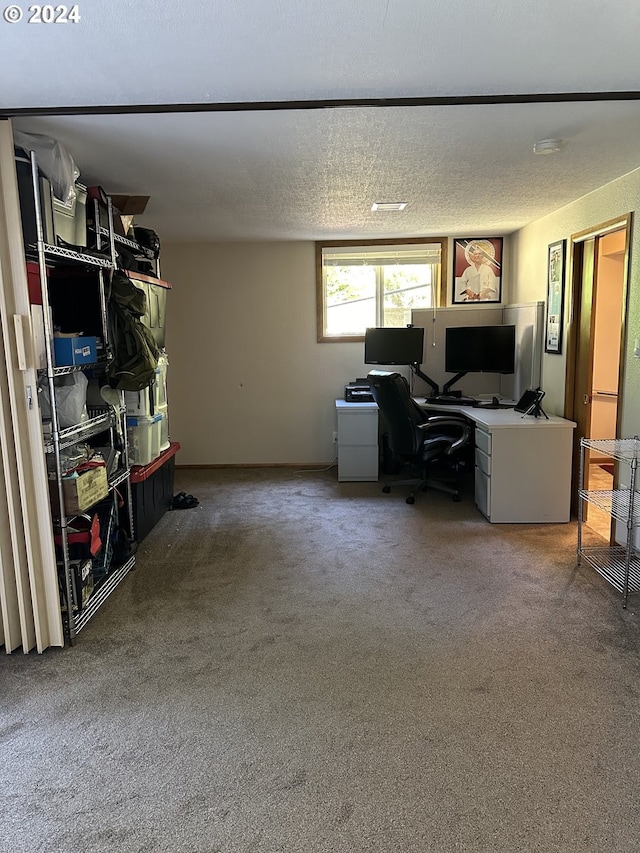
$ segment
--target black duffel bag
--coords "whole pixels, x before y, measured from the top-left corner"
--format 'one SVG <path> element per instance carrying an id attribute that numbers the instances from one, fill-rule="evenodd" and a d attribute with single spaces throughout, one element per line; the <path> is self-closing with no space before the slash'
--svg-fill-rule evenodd
<path id="1" fill-rule="evenodd" d="M 135 225 L 133 227 L 134 239 L 141 247 L 148 250 L 153 254 L 153 258 L 158 259 L 160 252 L 160 240 L 157 234 L 154 230 Z"/>

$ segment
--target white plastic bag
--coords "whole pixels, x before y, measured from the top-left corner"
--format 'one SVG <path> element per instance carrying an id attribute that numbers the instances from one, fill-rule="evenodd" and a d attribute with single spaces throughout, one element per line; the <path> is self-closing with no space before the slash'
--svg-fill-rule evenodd
<path id="1" fill-rule="evenodd" d="M 86 404 L 86 396 L 88 381 L 84 373 L 80 371 L 55 379 L 55 396 L 59 427 L 63 429 L 80 424 L 88 419 Z M 39 399 L 42 419 L 51 419 L 51 409 L 48 383 L 42 383 L 39 388 Z"/>
<path id="2" fill-rule="evenodd" d="M 13 130 L 14 144 L 28 152 L 33 150 L 36 154 L 38 165 L 44 175 L 50 181 L 55 197 L 67 204 L 72 202 L 76 196 L 75 184 L 80 174 L 79 170 L 72 157 L 62 144 L 55 139 L 46 135 L 26 133 L 18 130 Z"/>

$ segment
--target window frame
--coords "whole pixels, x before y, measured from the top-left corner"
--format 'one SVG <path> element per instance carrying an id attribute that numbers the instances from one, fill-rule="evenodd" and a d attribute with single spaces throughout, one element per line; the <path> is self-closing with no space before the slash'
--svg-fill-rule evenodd
<path id="1" fill-rule="evenodd" d="M 434 289 L 436 308 L 441 307 L 446 304 L 446 281 L 448 266 L 448 238 L 438 237 L 411 237 L 407 238 L 393 238 L 316 241 L 316 302 L 317 324 L 317 343 L 351 343 L 364 342 L 364 335 L 336 335 L 328 336 L 324 334 L 325 322 L 325 308 L 322 253 L 324 248 L 344 248 L 354 246 L 402 246 L 420 244 L 440 244 L 440 272 L 439 279 Z"/>

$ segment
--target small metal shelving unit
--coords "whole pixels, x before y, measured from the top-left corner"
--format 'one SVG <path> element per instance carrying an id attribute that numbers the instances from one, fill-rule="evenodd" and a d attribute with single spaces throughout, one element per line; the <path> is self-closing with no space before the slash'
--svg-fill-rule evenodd
<path id="1" fill-rule="evenodd" d="M 640 526 L 640 496 L 636 489 L 638 463 L 640 456 L 640 438 L 636 437 L 626 439 L 580 439 L 580 473 L 578 499 L 578 530 L 577 561 L 579 566 L 583 560 L 623 595 L 623 605 L 626 609 L 629 594 L 640 592 L 640 557 L 634 541 L 635 530 Z M 628 466 L 630 477 L 628 488 L 592 491 L 583 488 L 589 451 L 594 451 L 615 461 Z M 584 506 L 585 502 L 607 513 L 626 528 L 625 543 L 596 547 L 583 547 Z"/>
<path id="2" fill-rule="evenodd" d="M 73 517 L 66 513 L 62 483 L 63 475 L 60 453 L 65 448 L 108 430 L 113 447 L 116 419 L 120 420 L 123 465 L 109 475 L 109 498 L 113 503 L 112 526 L 118 513 L 118 486 L 124 485 L 126 490 L 129 538 L 134 541 L 133 513 L 125 419 L 124 393 L 120 391 L 120 412 L 109 408 L 84 422 L 65 429 L 59 429 L 54 379 L 84 369 L 104 370 L 111 357 L 106 298 L 110 276 L 116 267 L 116 241 L 143 256 L 149 253 L 134 242 L 114 235 L 112 206 L 109 198 L 107 213 L 109 229 L 99 225 L 96 231 L 96 254 L 45 243 L 38 166 L 35 152 L 30 153 L 36 220 L 37 244 L 28 248 L 28 253 L 37 258 L 42 297 L 46 350 L 46 376 L 48 381 L 52 419 L 51 434 L 43 436 L 45 453 L 53 455 L 60 514 L 61 559 L 55 569 L 58 573 L 61 593 L 61 609 L 65 634 L 71 645 L 80 631 L 135 565 L 135 555 L 128 556 L 122 564 L 109 566 L 110 555 L 104 555 L 100 578 L 86 601 L 81 600 L 82 593 L 74 581 L 74 572 L 90 561 L 70 560 L 67 533 L 69 522 Z M 83 266 L 94 272 L 99 294 L 102 329 L 105 346 L 105 356 L 92 365 L 59 367 L 54 364 L 52 341 L 53 331 L 46 307 L 50 304 L 47 271 L 47 265 Z M 99 206 L 94 201 L 94 221 L 99 223 Z"/>

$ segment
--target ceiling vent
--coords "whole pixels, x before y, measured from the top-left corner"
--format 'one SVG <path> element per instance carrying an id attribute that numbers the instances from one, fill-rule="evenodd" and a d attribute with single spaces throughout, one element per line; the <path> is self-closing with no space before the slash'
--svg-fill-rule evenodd
<path id="1" fill-rule="evenodd" d="M 373 204 L 371 210 L 374 211 L 401 211 L 405 209 L 408 203 L 404 202 L 380 202 Z"/>
<path id="2" fill-rule="evenodd" d="M 558 139 L 544 139 L 534 144 L 533 149 L 533 153 L 541 155 L 547 155 L 559 152 L 562 147 L 562 142 Z"/>

